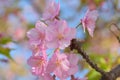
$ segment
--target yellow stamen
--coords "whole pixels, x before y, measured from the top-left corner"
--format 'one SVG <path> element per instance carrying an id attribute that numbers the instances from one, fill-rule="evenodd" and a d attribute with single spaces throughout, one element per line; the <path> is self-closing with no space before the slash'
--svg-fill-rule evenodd
<path id="1" fill-rule="evenodd" d="M 64 38 L 62 34 L 59 34 L 58 37 L 59 41 L 60 40 Z"/>

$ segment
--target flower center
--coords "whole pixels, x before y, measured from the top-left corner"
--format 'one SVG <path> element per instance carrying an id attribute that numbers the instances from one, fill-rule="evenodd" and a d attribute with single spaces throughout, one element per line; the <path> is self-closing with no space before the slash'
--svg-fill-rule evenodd
<path id="1" fill-rule="evenodd" d="M 61 40 L 64 38 L 62 34 L 58 34 L 58 39 Z"/>
<path id="2" fill-rule="evenodd" d="M 42 57 L 41 60 L 38 61 L 37 64 L 40 68 L 41 64 L 42 66 L 44 62 L 44 59 Z"/>
<path id="3" fill-rule="evenodd" d="M 61 61 L 59 60 L 56 61 L 56 66 L 60 66 Z"/>
<path id="4" fill-rule="evenodd" d="M 42 33 L 40 33 L 39 40 L 43 41 L 45 39 L 45 35 Z"/>

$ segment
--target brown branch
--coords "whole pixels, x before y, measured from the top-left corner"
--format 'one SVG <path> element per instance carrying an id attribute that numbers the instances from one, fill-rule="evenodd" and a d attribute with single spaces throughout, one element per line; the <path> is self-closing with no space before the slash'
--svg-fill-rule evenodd
<path id="1" fill-rule="evenodd" d="M 81 53 L 80 54 L 83 58 L 84 59 L 85 59 L 88 64 L 94 69 L 98 72 L 102 74 L 105 74 L 105 72 L 96 65 L 98 64 L 93 63 L 89 57 L 87 54 L 85 54 L 87 53 L 82 50 L 80 45 L 78 44 L 80 44 L 79 41 L 78 41 L 75 39 L 73 39 L 70 46 L 71 50 L 75 49 L 79 52 L 77 53 Z"/>
<path id="2" fill-rule="evenodd" d="M 120 78 L 120 65 L 119 65 L 113 69 L 109 72 L 106 72 L 98 67 L 97 64 L 96 64 L 92 61 L 91 60 L 87 54 L 88 53 L 84 52 L 81 48 L 81 46 L 80 42 L 75 39 L 74 38 L 71 42 L 70 49 L 71 47 L 71 50 L 75 49 L 79 52 L 77 53 L 81 53 L 80 54 L 83 58 L 84 59 L 85 59 L 88 64 L 94 69 L 101 74 L 101 79 L 99 80 L 116 80 L 119 76 Z"/>
<path id="3" fill-rule="evenodd" d="M 116 66 L 115 68 L 111 69 L 111 71 L 106 73 L 106 75 L 102 75 L 101 79 L 99 80 L 116 80 L 119 76 L 120 78 L 120 65 Z"/>
<path id="4" fill-rule="evenodd" d="M 111 73 L 111 76 L 114 77 L 115 80 L 116 78 L 120 77 L 120 63 L 119 65 L 112 69 L 109 73 Z"/>

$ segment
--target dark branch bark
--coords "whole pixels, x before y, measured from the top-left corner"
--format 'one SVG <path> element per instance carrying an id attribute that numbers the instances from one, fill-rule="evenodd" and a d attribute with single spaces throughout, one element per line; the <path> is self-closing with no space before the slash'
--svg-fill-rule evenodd
<path id="1" fill-rule="evenodd" d="M 75 80 L 75 79 L 74 75 L 71 75 L 71 80 Z"/>
<path id="2" fill-rule="evenodd" d="M 115 68 L 111 69 L 111 71 L 106 73 L 106 75 L 102 75 L 101 80 L 116 80 L 119 76 L 120 78 L 120 65 L 116 66 Z"/>
<path id="3" fill-rule="evenodd" d="M 109 73 L 111 73 L 115 79 L 119 77 L 120 77 L 120 63 L 119 65 L 112 69 Z"/>
<path id="4" fill-rule="evenodd" d="M 84 59 L 85 59 L 88 64 L 94 69 L 101 74 L 101 79 L 99 80 L 116 80 L 119 76 L 120 78 L 120 65 L 119 65 L 111 70 L 110 72 L 106 72 L 98 67 L 97 64 L 96 64 L 92 61 L 91 60 L 87 54 L 88 53 L 84 52 L 81 48 L 81 46 L 80 42 L 75 39 L 74 38 L 71 42 L 71 45 L 70 46 L 71 50 L 75 49 L 79 52 L 77 53 L 81 53 L 80 54 L 83 58 Z"/>

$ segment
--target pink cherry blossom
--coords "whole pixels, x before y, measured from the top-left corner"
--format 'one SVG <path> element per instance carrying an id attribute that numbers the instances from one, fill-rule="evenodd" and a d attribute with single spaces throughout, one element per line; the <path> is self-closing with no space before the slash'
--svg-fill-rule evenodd
<path id="1" fill-rule="evenodd" d="M 47 29 L 46 33 L 47 47 L 50 48 L 57 48 L 64 49 L 64 48 L 69 46 L 70 45 L 70 41 L 74 38 L 75 38 L 76 29 L 68 27 L 67 23 L 65 22 L 67 21 L 61 20 L 57 21 L 59 20 L 55 20 L 53 23 L 49 24 L 48 28 Z"/>
<path id="2" fill-rule="evenodd" d="M 52 76 L 48 73 L 47 73 L 43 76 L 39 76 L 39 79 L 37 80 L 54 80 Z"/>
<path id="3" fill-rule="evenodd" d="M 73 79 L 76 80 L 87 80 L 87 78 L 75 78 L 77 79 Z"/>
<path id="4" fill-rule="evenodd" d="M 78 70 L 78 63 L 79 59 L 78 55 L 73 53 L 69 53 L 68 55 L 67 53 L 67 57 L 70 64 L 69 66 L 69 70 L 67 72 L 69 76 L 74 75 Z"/>
<path id="5" fill-rule="evenodd" d="M 32 56 L 28 59 L 28 63 L 32 68 L 32 73 L 35 75 L 40 76 L 44 76 L 44 75 L 46 71 L 46 67 L 47 63 L 45 58 L 42 56 Z"/>
<path id="6" fill-rule="evenodd" d="M 29 39 L 31 45 L 41 45 L 45 43 L 44 40 L 45 42 L 45 30 L 46 26 L 43 22 L 39 21 L 38 21 L 35 26 L 35 28 L 33 28 L 27 32 L 27 36 Z"/>
<path id="7" fill-rule="evenodd" d="M 67 74 L 66 76 L 68 69 L 69 71 L 69 60 L 68 62 L 67 57 L 64 53 L 60 54 L 57 50 L 53 55 L 48 64 L 47 70 L 48 72 L 52 72 L 59 78 L 61 79 L 59 80 L 63 80 L 67 78 L 68 76 Z"/>
<path id="8" fill-rule="evenodd" d="M 34 56 L 40 56 L 40 54 L 42 49 L 40 45 L 30 45 L 30 48 Z"/>
<path id="9" fill-rule="evenodd" d="M 98 11 L 96 10 L 87 10 L 87 11 L 84 17 L 81 21 L 83 26 L 84 32 L 86 27 L 88 31 L 91 37 L 92 36 L 93 38 L 93 34 L 95 27 L 95 23 L 98 17 Z"/>
<path id="10" fill-rule="evenodd" d="M 66 80 L 66 78 L 70 76 L 75 74 L 78 70 L 78 63 L 79 59 L 77 55 L 77 54 L 70 53 L 68 54 L 64 53 L 60 53 L 60 50 L 58 49 L 64 49 L 69 46 L 72 39 L 75 38 L 76 33 L 76 29 L 74 28 L 70 28 L 65 20 L 57 19 L 56 18 L 59 14 L 60 7 L 59 3 L 57 4 L 53 1 L 51 2 L 49 2 L 43 14 L 42 19 L 43 17 L 44 22 L 40 21 L 39 20 L 36 24 L 34 29 L 33 27 L 30 31 L 27 32 L 27 38 L 28 36 L 30 46 L 33 54 L 28 60 L 28 65 L 30 65 L 31 66 L 33 75 L 39 76 L 39 79 L 42 80 L 53 80 L 53 78 L 51 74 L 52 73 L 61 80 Z M 95 26 L 95 22 L 97 18 L 98 17 L 91 16 L 93 13 L 97 15 L 97 11 L 96 10 L 94 11 L 87 11 L 87 12 L 84 18 L 81 20 L 83 25 L 84 31 L 86 27 L 88 31 L 91 36 L 93 35 L 94 28 Z M 48 57 L 46 53 L 46 50 L 50 48 L 54 48 L 55 49 L 54 53 L 50 59 L 48 59 Z M 74 78 L 77 80 L 86 80 L 84 79 Z"/>
<path id="11" fill-rule="evenodd" d="M 44 20 L 53 19 L 57 16 L 59 15 L 60 8 L 60 4 L 58 3 L 57 5 L 54 1 L 50 2 L 52 1 L 49 1 L 45 10 L 42 17 L 43 17 Z"/>

